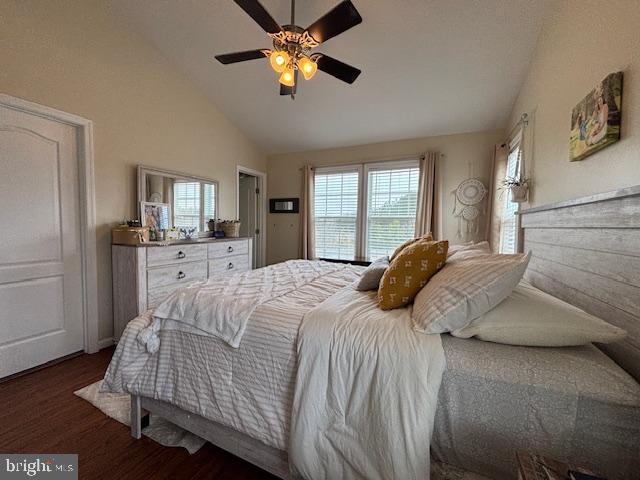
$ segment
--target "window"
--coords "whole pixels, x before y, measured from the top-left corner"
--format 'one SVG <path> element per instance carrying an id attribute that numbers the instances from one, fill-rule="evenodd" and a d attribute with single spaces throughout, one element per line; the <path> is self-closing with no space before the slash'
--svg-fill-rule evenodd
<path id="1" fill-rule="evenodd" d="M 503 201 L 503 211 L 500 226 L 500 248 L 499 252 L 507 254 L 516 253 L 517 249 L 517 231 L 518 225 L 515 213 L 518 209 L 518 203 L 512 202 L 510 192 L 504 189 L 501 201 Z M 522 153 L 521 148 L 521 132 L 509 143 L 509 151 L 505 178 L 516 178 L 519 174 L 520 157 Z"/>
<path id="2" fill-rule="evenodd" d="M 199 182 L 185 182 L 175 181 L 173 188 L 173 209 L 174 225 L 179 228 L 190 228 L 194 227 L 199 231 L 205 231 L 207 221 L 216 216 L 216 188 L 215 184 L 207 184 Z"/>
<path id="3" fill-rule="evenodd" d="M 325 173 L 317 171 L 315 175 L 314 207 L 315 221 L 315 239 L 316 257 L 323 258 L 353 260 L 356 255 L 356 235 L 358 219 L 359 169 L 354 170 L 332 171 Z"/>
<path id="4" fill-rule="evenodd" d="M 315 220 L 315 241 L 316 257 L 323 258 L 350 260 L 359 259 L 372 260 L 381 256 L 391 254 L 396 247 L 406 240 L 414 237 L 419 170 L 417 161 L 370 164 L 344 167 L 316 169 L 314 206 Z"/>
<path id="5" fill-rule="evenodd" d="M 386 255 L 390 255 L 403 241 L 414 237 L 417 203 L 418 184 L 419 170 L 417 166 L 408 166 L 403 168 L 369 168 L 367 177 L 366 234 L 365 242 L 367 259 L 373 259 Z"/>

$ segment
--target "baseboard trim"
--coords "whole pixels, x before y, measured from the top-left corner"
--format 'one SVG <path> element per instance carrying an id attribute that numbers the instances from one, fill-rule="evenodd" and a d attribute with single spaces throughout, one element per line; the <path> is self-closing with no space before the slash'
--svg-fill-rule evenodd
<path id="1" fill-rule="evenodd" d="M 98 347 L 100 350 L 111 346 L 115 344 L 114 343 L 113 337 L 107 337 L 109 338 L 100 339 L 98 342 Z"/>

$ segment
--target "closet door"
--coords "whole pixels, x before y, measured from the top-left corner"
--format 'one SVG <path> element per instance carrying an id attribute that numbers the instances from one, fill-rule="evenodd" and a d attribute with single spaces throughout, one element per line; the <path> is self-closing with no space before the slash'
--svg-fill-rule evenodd
<path id="1" fill-rule="evenodd" d="M 80 240 L 77 141 L 75 127 L 35 115 L 0 106 L 0 378 L 82 350 L 84 346 L 82 279 L 82 261 Z"/>

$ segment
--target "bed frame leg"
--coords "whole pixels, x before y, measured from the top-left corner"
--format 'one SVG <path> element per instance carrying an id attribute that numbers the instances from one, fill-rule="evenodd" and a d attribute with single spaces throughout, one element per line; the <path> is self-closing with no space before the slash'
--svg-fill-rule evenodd
<path id="1" fill-rule="evenodd" d="M 133 438 L 139 439 L 141 438 L 142 424 L 142 417 L 141 404 L 140 397 L 136 395 L 131 395 L 131 434 Z"/>

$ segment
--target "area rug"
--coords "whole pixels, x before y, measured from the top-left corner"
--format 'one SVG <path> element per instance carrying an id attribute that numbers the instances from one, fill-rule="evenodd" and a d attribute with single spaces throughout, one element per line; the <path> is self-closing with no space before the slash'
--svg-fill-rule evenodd
<path id="1" fill-rule="evenodd" d="M 184 448 L 191 454 L 196 453 L 207 441 L 183 429 L 160 417 L 152 414 L 150 418 L 149 426 L 143 429 L 142 433 L 163 446 Z M 130 425 L 130 394 L 125 394 L 100 392 L 101 380 L 74 392 L 79 397 L 89 402 L 108 416 L 126 425 Z M 431 460 L 431 480 L 491 480 L 486 477 L 443 463 Z"/>
<path id="2" fill-rule="evenodd" d="M 142 430 L 143 434 L 164 446 L 185 448 L 191 454 L 196 453 L 207 441 L 181 428 L 158 416 L 151 414 L 149 420 L 149 425 Z M 92 404 L 108 416 L 126 425 L 130 425 L 130 394 L 125 394 L 99 392 L 103 381 L 101 380 L 74 392 L 74 394 Z"/>

